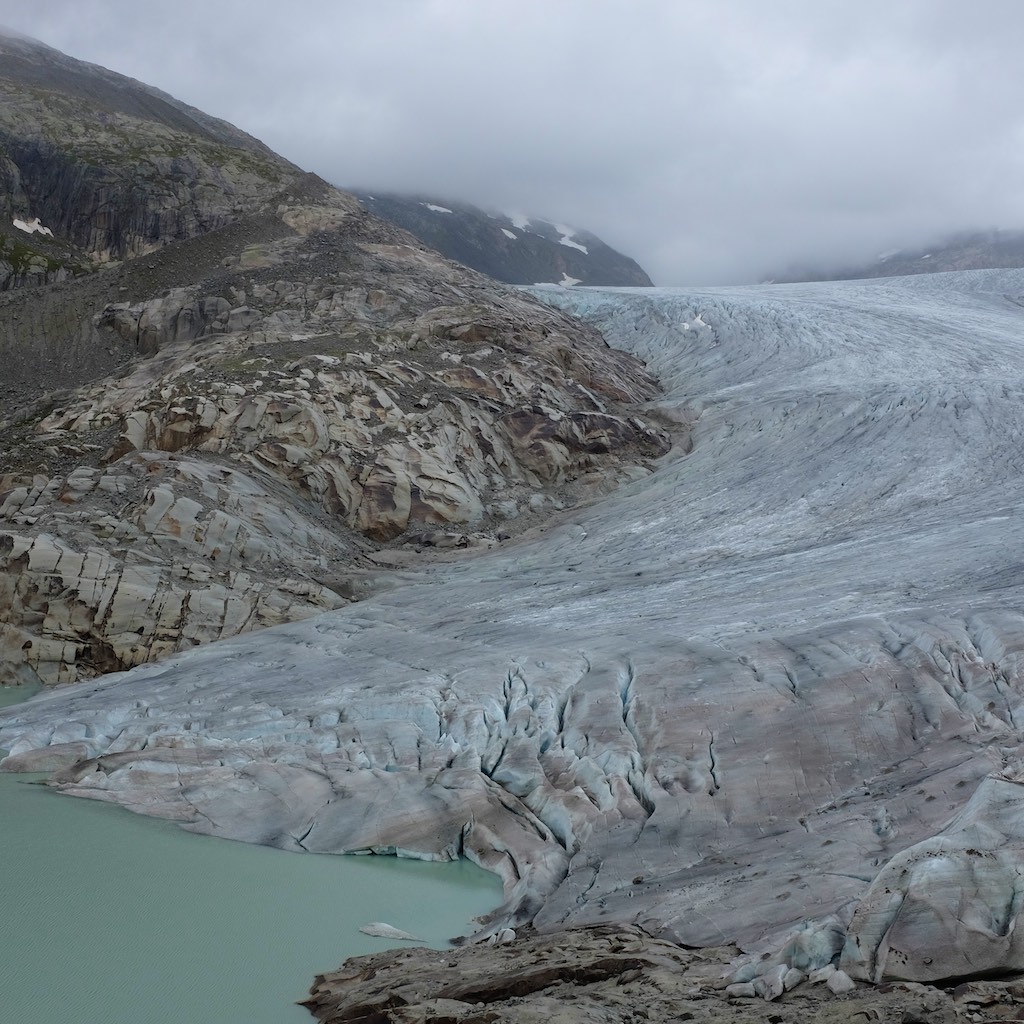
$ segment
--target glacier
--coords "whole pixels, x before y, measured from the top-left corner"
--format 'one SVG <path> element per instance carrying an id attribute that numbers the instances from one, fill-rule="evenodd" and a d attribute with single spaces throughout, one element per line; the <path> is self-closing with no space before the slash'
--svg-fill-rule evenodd
<path id="1" fill-rule="evenodd" d="M 1006 270 L 818 284 L 709 289 L 537 290 L 538 295 L 597 325 L 611 344 L 644 358 L 665 389 L 645 410 L 685 437 L 649 475 L 489 552 L 394 574 L 369 599 L 323 616 L 212 644 L 147 666 L 45 693 L 0 714 L 5 770 L 51 770 L 57 788 L 179 821 L 186 829 L 299 851 L 384 853 L 439 859 L 466 856 L 502 876 L 505 901 L 482 926 L 480 938 L 527 925 L 542 931 L 599 923 L 629 923 L 688 947 L 737 943 L 752 956 L 743 979 L 785 963 L 804 971 L 834 961 L 856 979 L 933 981 L 1024 968 L 1024 943 L 1015 932 L 1024 901 L 1024 523 L 1020 514 L 1024 488 L 1024 270 Z"/>

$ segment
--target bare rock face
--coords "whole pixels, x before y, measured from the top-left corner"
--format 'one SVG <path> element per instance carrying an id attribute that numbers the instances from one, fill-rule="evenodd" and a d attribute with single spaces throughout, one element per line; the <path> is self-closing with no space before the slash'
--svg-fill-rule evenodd
<path id="1" fill-rule="evenodd" d="M 641 364 L 571 318 L 449 262 L 365 211 L 354 198 L 301 171 L 237 129 L 143 85 L 21 38 L 0 37 L 0 176 L 10 228 L 0 227 L 0 400 L 0 682 L 57 683 L 124 669 L 216 639 L 338 608 L 370 591 L 382 543 L 481 550 L 552 512 L 642 476 L 669 445 L 668 435 L 636 414 L 657 388 Z"/>
<path id="2" fill-rule="evenodd" d="M 0 603 L 7 611 L 0 625 L 0 664 L 9 683 L 58 683 L 120 669 L 203 642 L 341 607 L 347 599 L 316 580 L 330 576 L 332 564 L 349 564 L 361 546 L 326 529 L 315 517 L 242 470 L 156 452 L 126 457 L 111 466 L 79 469 L 61 478 L 40 477 L 31 484 L 11 488 L 0 499 L 0 520 L 12 528 L 0 534 Z"/>
<path id="3" fill-rule="evenodd" d="M 709 1024 L 843 1024 L 861 1019 L 902 1021 L 908 1024 L 953 1024 L 969 1012 L 977 1022 L 1015 1019 L 1024 996 L 1020 984 L 995 983 L 949 992 L 917 986 L 887 985 L 884 991 L 834 981 L 846 976 L 836 970 L 827 981 L 811 983 L 803 976 L 762 995 L 751 983 L 728 984 L 729 961 L 738 951 L 728 946 L 694 951 L 652 937 L 634 926 L 599 926 L 453 950 L 407 949 L 354 958 L 337 970 L 317 976 L 305 1005 L 322 1024 L 353 1024 L 370 1021 L 386 1024 L 470 1022 L 481 1024 L 586 1024 L 597 1021 L 619 1024 L 641 1020 L 664 1022 L 700 1021 Z"/>
<path id="4" fill-rule="evenodd" d="M 37 217 L 54 235 L 101 262 L 147 252 L 168 242 L 197 236 L 229 223 L 300 176 L 299 170 L 241 131 L 141 83 L 69 57 L 31 39 L 0 35 L 0 215 L 8 225 L 18 216 Z"/>

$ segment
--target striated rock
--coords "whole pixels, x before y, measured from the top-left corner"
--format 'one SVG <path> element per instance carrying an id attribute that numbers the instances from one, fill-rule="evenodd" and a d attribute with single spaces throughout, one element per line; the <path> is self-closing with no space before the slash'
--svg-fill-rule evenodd
<path id="1" fill-rule="evenodd" d="M 717 981 L 731 952 L 727 948 L 687 951 L 647 935 L 635 928 L 604 926 L 541 936 L 533 935 L 504 946 L 473 946 L 454 950 L 404 949 L 350 959 L 339 970 L 318 976 L 304 1004 L 322 1024 L 346 1024 L 369 1020 L 389 1024 L 479 1021 L 489 1024 L 587 1024 L 596 1020 L 618 1024 L 640 1020 L 667 1022 L 701 1021 L 716 1024 L 843 1024 L 850 1021 L 917 1020 L 948 1024 L 958 1020 L 959 1005 L 940 989 L 921 994 L 889 986 L 885 992 L 861 987 L 839 1000 L 823 986 L 780 997 L 769 1009 L 757 997 L 752 983 L 732 984 L 722 990 Z M 997 1017 L 987 1014 L 977 1019 L 994 1021 Z"/>
<path id="2" fill-rule="evenodd" d="M 359 546 L 324 529 L 308 511 L 305 516 L 243 471 L 153 453 L 125 458 L 105 469 L 80 469 L 71 474 L 0 493 L 0 523 L 12 523 L 10 531 L 0 532 L 0 602 L 6 611 L 0 623 L 0 665 L 8 682 L 57 683 L 125 668 L 195 644 L 341 607 L 348 601 L 335 590 L 317 581 L 330 575 L 331 562 L 351 561 Z"/>
<path id="3" fill-rule="evenodd" d="M 621 408 L 620 397 L 636 402 L 654 393 L 650 378 L 624 356 L 609 357 L 600 339 L 523 297 L 504 296 L 486 316 L 486 342 L 458 342 L 458 351 L 416 332 L 425 323 L 415 304 L 432 302 L 430 268 L 419 254 L 407 268 L 401 252 L 393 260 L 392 282 L 415 315 L 384 328 L 367 305 L 354 307 L 344 281 L 278 279 L 244 294 L 260 307 L 182 288 L 142 304 L 109 306 L 97 319 L 148 355 L 119 380 L 85 388 L 33 424 L 33 435 L 51 451 L 77 451 L 83 438 L 114 435 L 112 446 L 89 467 L 35 481 L 11 473 L 0 499 L 0 573 L 12 610 L 0 633 L 9 678 L 57 682 L 126 667 L 198 643 L 339 606 L 342 597 L 317 581 L 344 573 L 367 548 L 357 535 L 384 543 L 422 526 L 487 529 L 535 508 L 547 489 L 563 507 L 646 472 L 643 460 L 667 451 L 667 435 Z M 589 347 L 597 352 L 583 384 L 566 376 L 560 353 Z M 465 322 L 475 309 L 446 306 L 429 323 Z M 527 406 L 540 393 L 548 404 Z"/>
<path id="4" fill-rule="evenodd" d="M 557 940 L 539 937 L 517 940 L 513 946 L 479 945 L 456 951 L 409 950 L 350 960 L 340 971 L 319 976 L 305 1005 L 322 1022 L 410 1020 L 409 1011 L 418 1006 L 423 1020 L 438 1020 L 441 1006 L 450 1019 L 471 1020 L 486 1006 L 486 1019 L 494 1022 L 516 1019 L 508 1015 L 517 1005 L 521 1012 L 539 1009 L 537 1001 L 554 1009 L 572 989 L 574 1000 L 585 1000 L 577 1009 L 584 1020 L 588 1005 L 593 1013 L 603 1004 L 623 1010 L 630 1004 L 633 990 L 652 975 L 669 977 L 691 959 L 690 955 L 669 944 L 650 939 L 635 929 L 607 929 L 564 936 Z M 594 988 L 600 992 L 593 1004 L 588 997 Z"/>
<path id="5" fill-rule="evenodd" d="M 378 545 L 424 534 L 467 535 L 466 543 L 431 542 L 429 546 L 479 551 L 539 517 L 643 476 L 670 445 L 669 434 L 637 414 L 658 389 L 636 358 L 612 351 L 596 332 L 524 294 L 504 289 L 415 245 L 412 238 L 367 215 L 354 198 L 297 171 L 237 131 L 160 95 L 22 40 L 0 43 L 0 86 L 16 97 L 0 124 L 48 136 L 33 158 L 47 175 L 75 160 L 78 127 L 65 137 L 49 121 L 29 122 L 22 78 L 42 73 L 82 86 L 71 107 L 105 97 L 116 109 L 92 141 L 115 148 L 98 166 L 116 172 L 118 119 L 152 111 L 135 144 L 152 148 L 154 173 L 164 174 L 160 148 L 191 124 L 188 158 L 198 181 L 205 181 L 204 146 L 227 147 L 215 187 L 200 189 L 212 203 L 233 190 L 222 179 L 238 162 L 252 188 L 227 211 L 207 210 L 146 240 L 114 224 L 122 248 L 110 253 L 85 229 L 94 256 L 148 254 L 36 295 L 12 294 L 0 308 L 0 356 L 12 349 L 15 383 L 56 362 L 64 389 L 15 406 L 0 424 L 6 444 L 0 473 L 0 681 L 57 683 L 125 669 L 205 642 L 335 609 L 387 582 L 371 555 Z M 88 203 L 76 191 L 60 209 L 39 207 L 60 236 Z M 35 195 L 31 168 L 12 142 L 10 174 L 28 199 Z M 138 189 L 141 204 L 158 202 L 156 186 Z M 173 181 L 191 189 L 189 173 L 179 167 Z M 130 355 L 118 376 L 103 372 Z"/>

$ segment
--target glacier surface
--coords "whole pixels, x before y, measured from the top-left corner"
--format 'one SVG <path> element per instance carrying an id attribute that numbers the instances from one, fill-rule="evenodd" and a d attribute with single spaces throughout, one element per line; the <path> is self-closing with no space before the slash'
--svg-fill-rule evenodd
<path id="1" fill-rule="evenodd" d="M 503 876 L 506 899 L 482 934 L 531 923 L 541 931 L 616 920 L 695 947 L 735 942 L 766 960 L 808 969 L 837 958 L 855 978 L 933 980 L 1024 967 L 1016 925 L 1024 900 L 1023 706 L 1024 272 L 1014 269 L 841 283 L 693 290 L 547 291 L 538 294 L 597 324 L 611 343 L 645 358 L 665 389 L 650 408 L 690 431 L 692 452 L 676 447 L 650 476 L 490 554 L 425 569 L 343 611 L 211 645 L 121 674 L 48 693 L 0 714 L 7 769 L 55 768 L 59 788 L 179 820 L 193 830 L 296 850 L 378 852 L 437 858 L 466 855 Z"/>

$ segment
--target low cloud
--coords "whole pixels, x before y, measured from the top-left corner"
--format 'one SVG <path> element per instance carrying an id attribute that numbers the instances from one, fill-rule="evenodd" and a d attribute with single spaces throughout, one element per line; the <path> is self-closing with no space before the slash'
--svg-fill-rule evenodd
<path id="1" fill-rule="evenodd" d="M 1012 0 L 908 0 L 851 4 L 750 0 L 559 1 L 381 0 L 340 4 L 314 1 L 147 5 L 112 0 L 53 0 L 33 6 L 0 2 L 0 22 L 67 52 L 148 82 L 248 130 L 292 160 L 337 184 L 422 192 L 545 216 L 592 230 L 637 259 L 660 284 L 743 283 L 794 263 L 845 262 L 968 227 L 1024 227 L 1024 115 L 1019 40 L 1024 37 L 1024 5 Z"/>

